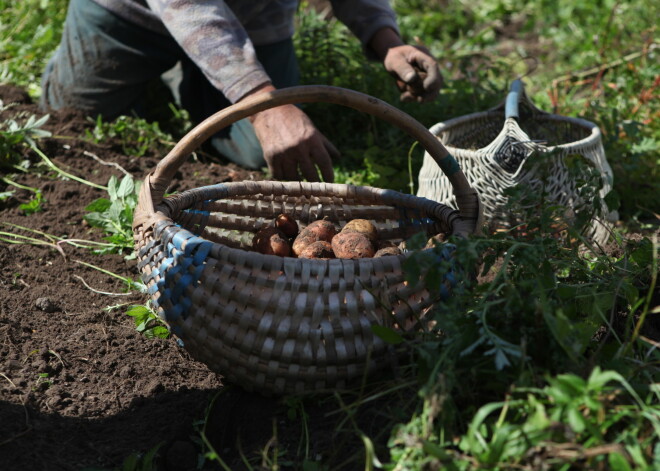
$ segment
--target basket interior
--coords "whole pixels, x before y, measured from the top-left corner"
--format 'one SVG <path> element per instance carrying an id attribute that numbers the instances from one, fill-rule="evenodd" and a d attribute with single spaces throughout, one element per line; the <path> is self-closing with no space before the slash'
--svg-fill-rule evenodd
<path id="1" fill-rule="evenodd" d="M 517 123 L 520 128 L 530 139 L 547 147 L 566 145 L 588 138 L 592 133 L 592 128 L 568 119 L 546 113 L 533 113 L 529 111 L 521 112 Z M 442 129 L 440 137 L 445 145 L 459 149 L 474 150 L 485 148 L 495 140 L 502 131 L 505 120 L 504 110 L 475 114 L 470 119 L 458 120 Z"/>
<path id="2" fill-rule="evenodd" d="M 333 222 L 339 231 L 351 219 L 368 219 L 376 226 L 380 239 L 398 243 L 422 231 L 429 237 L 442 233 L 447 234 L 451 233 L 452 221 L 457 215 L 455 211 L 439 203 L 410 195 L 399 194 L 401 198 L 400 204 L 389 202 L 367 195 L 344 196 L 295 192 L 279 194 L 258 193 L 227 196 L 225 189 L 227 185 L 221 184 L 192 190 L 166 198 L 165 204 L 169 209 L 169 215 L 177 225 L 204 239 L 233 248 L 251 250 L 253 235 L 261 228 L 270 225 L 277 215 L 284 213 L 294 218 L 301 229 L 313 221 L 325 218 Z M 386 191 L 390 196 L 398 193 Z"/>

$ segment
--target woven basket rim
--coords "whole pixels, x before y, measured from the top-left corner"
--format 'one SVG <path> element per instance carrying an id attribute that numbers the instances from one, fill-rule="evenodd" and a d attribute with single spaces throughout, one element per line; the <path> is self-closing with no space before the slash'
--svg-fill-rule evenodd
<path id="1" fill-rule="evenodd" d="M 586 145 L 591 145 L 602 139 L 602 134 L 599 127 L 594 123 L 584 119 L 565 116 L 545 112 L 541 112 L 536 114 L 549 121 L 564 121 L 583 128 L 591 133 L 588 136 L 582 139 L 571 142 L 548 146 L 541 146 L 548 151 Z M 429 130 L 434 135 L 439 138 L 442 133 L 450 131 L 454 128 L 472 120 L 486 117 L 503 116 L 503 110 L 492 109 L 486 111 L 478 112 L 460 116 L 434 124 Z M 488 147 L 490 143 L 483 147 L 476 149 L 468 149 L 457 147 L 447 143 L 442 143 L 450 153 L 458 151 L 463 152 L 479 153 Z M 502 131 L 505 128 L 503 120 Z"/>

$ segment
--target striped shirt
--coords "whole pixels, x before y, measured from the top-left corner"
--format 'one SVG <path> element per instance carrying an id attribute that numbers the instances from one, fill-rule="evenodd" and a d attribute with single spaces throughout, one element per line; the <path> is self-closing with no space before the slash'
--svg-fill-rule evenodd
<path id="1" fill-rule="evenodd" d="M 127 21 L 157 33 L 173 37 L 214 86 L 221 91 L 232 102 L 236 102 L 253 89 L 268 82 L 269 78 L 258 61 L 253 46 L 270 44 L 292 37 L 294 30 L 294 17 L 300 0 L 93 0 L 98 4 Z M 367 43 L 378 29 L 389 27 L 398 32 L 395 15 L 387 0 L 331 0 L 334 15 L 351 30 L 367 50 Z"/>

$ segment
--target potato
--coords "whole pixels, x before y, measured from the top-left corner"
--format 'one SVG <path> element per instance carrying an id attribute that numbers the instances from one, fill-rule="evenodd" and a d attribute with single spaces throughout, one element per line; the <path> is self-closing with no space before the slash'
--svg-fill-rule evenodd
<path id="1" fill-rule="evenodd" d="M 368 220 L 364 219 L 353 219 L 344 226 L 341 231 L 344 232 L 355 232 L 364 234 L 372 243 L 376 243 L 378 239 L 378 234 L 377 229 L 373 223 Z"/>
<path id="2" fill-rule="evenodd" d="M 335 258 L 331 243 L 326 241 L 317 241 L 308 245 L 302 250 L 298 256 L 299 258 L 314 259 L 324 259 Z"/>
<path id="3" fill-rule="evenodd" d="M 314 234 L 310 232 L 306 232 L 303 230 L 296 238 L 293 242 L 292 247 L 292 251 L 295 256 L 299 256 L 303 251 L 306 247 L 318 241 L 318 238 Z"/>
<path id="4" fill-rule="evenodd" d="M 446 240 L 446 234 L 442 233 L 440 233 L 428 239 L 426 246 L 424 247 L 427 248 L 431 248 L 435 247 L 435 245 L 444 243 Z"/>
<path id="5" fill-rule="evenodd" d="M 374 258 L 376 258 L 384 256 L 395 255 L 399 255 L 402 253 L 400 249 L 396 246 L 392 245 L 394 246 L 385 247 L 378 249 L 374 255 Z"/>
<path id="6" fill-rule="evenodd" d="M 294 238 L 298 235 L 299 229 L 298 224 L 294 218 L 287 214 L 279 214 L 274 221 L 275 227 L 279 229 L 289 238 Z"/>
<path id="7" fill-rule="evenodd" d="M 291 255 L 291 247 L 285 235 L 278 229 L 274 227 L 264 227 L 257 232 L 253 238 L 253 247 L 256 251 L 264 254 L 275 255 L 286 257 Z"/>
<path id="8" fill-rule="evenodd" d="M 293 252 L 296 256 L 300 256 L 301 252 L 309 245 L 318 241 L 323 241 L 330 242 L 336 233 L 336 228 L 332 222 L 325 220 L 318 220 L 311 223 L 306 227 L 300 231 L 293 243 Z"/>
<path id="9" fill-rule="evenodd" d="M 337 258 L 351 259 L 366 258 L 373 257 L 375 252 L 374 249 L 373 244 L 365 234 L 357 232 L 344 232 L 342 231 L 332 239 L 332 248 Z"/>
<path id="10" fill-rule="evenodd" d="M 330 221 L 324 219 L 314 221 L 304 228 L 301 232 L 310 232 L 316 236 L 317 240 L 321 240 L 325 241 L 330 242 L 337 233 L 335 225 Z"/>

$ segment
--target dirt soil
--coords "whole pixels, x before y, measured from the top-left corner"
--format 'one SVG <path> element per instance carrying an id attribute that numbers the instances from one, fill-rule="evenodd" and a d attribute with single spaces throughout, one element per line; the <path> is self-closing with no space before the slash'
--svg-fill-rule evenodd
<path id="1" fill-rule="evenodd" d="M 125 293 L 123 281 L 81 264 L 85 262 L 121 276 L 139 279 L 136 263 L 118 255 L 98 255 L 81 248 L 63 246 L 66 258 L 52 247 L 0 242 L 0 471 L 116 469 L 132 454 L 143 454 L 158 446 L 157 469 L 169 471 L 197 469 L 201 447 L 196 424 L 207 422 L 206 436 L 231 469 L 244 469 L 241 453 L 259 470 L 261 449 L 293 447 L 288 456 L 295 456 L 304 433 L 309 434 L 307 455 L 311 461 L 335 461 L 336 469 L 365 469 L 346 455 L 329 458 L 340 439 L 331 432 L 337 427 L 324 413 L 338 407 L 335 399 L 306 406 L 310 427 L 305 432 L 299 422 L 286 419 L 297 411 L 298 418 L 303 408 L 277 398 L 265 398 L 222 383 L 222 378 L 191 358 L 175 339 L 148 339 L 136 331 L 133 319 L 125 314 L 126 307 L 109 310 L 108 306 L 145 304 L 146 295 Z M 101 241 L 102 234 L 84 223 L 85 206 L 100 197 L 107 197 L 106 192 L 59 176 L 44 167 L 42 175 L 30 173 L 13 177 L 17 183 L 42 190 L 44 198 L 43 211 L 27 216 L 18 206 L 31 200 L 31 192 L 17 189 L 12 197 L 0 202 L 0 221 L 58 236 Z M 40 147 L 60 169 L 104 186 L 111 175 L 124 176 L 113 162 L 141 180 L 157 164 L 159 156 L 130 157 L 123 154 L 118 143 L 104 142 L 99 146 L 80 138 L 93 124 L 74 110 L 52 113 L 45 127 L 56 137 L 40 140 Z M 265 178 L 261 173 L 243 170 L 235 165 L 190 160 L 175 177 L 173 189 L 180 190 L 220 182 Z M 24 90 L 0 85 L 0 101 L 16 104 L 0 115 L 0 122 L 12 117 L 22 123 L 30 114 L 43 115 Z M 363 415 L 365 431 L 386 437 L 375 416 L 380 404 Z M 34 168 L 41 160 L 33 153 L 25 151 Z M 203 469 L 220 469 L 218 464 L 207 460 Z M 277 443 L 272 440 L 275 423 L 279 434 Z M 4 224 L 0 231 L 21 232 Z M 0 191 L 15 190 L 0 181 Z"/>

